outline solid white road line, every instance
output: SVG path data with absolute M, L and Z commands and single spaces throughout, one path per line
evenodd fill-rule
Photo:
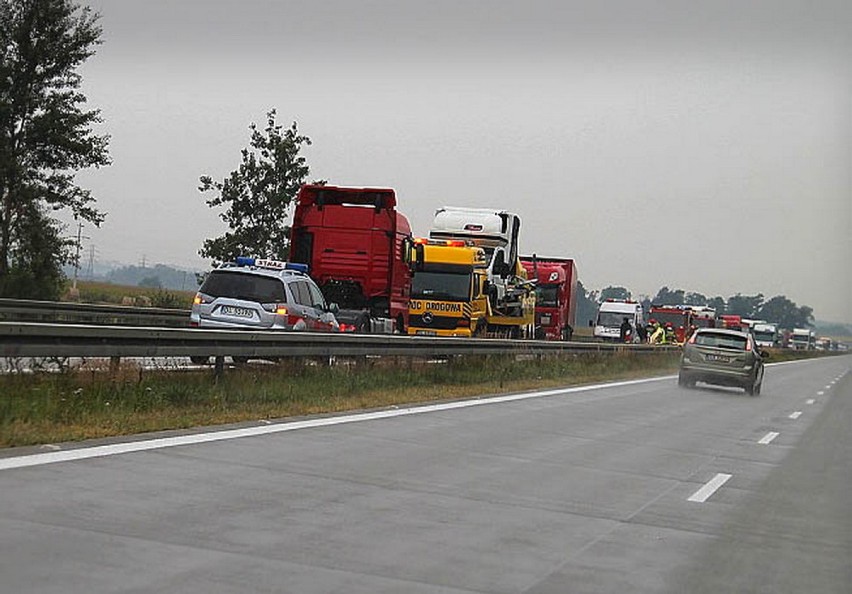
M 381 419 L 464 408 L 483 405 L 517 401 L 610 388 L 636 385 L 658 381 L 671 380 L 673 375 L 659 377 L 522 393 L 398 409 L 394 409 L 290 422 L 285 422 L 172 437 L 129 442 L 4 458 L 0 458 L 0 471 L 10 469 L 35 466 L 59 462 L 71 461 L 182 446 L 292 431 L 301 429 L 322 427 Z
M 774 439 L 780 435 L 778 432 L 769 432 L 762 438 L 758 442 L 758 444 L 767 445 L 771 443 Z
M 802 412 L 803 411 L 796 411 L 789 415 L 789 418 L 794 420 L 797 419 L 801 416 Z
M 687 499 L 688 501 L 693 502 L 703 503 L 733 476 L 729 474 L 719 473 L 717 475 Z

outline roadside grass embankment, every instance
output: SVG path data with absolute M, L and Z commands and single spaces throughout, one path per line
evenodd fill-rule
M 135 434 L 149 432 L 389 407 L 522 391 L 661 375 L 677 371 L 678 353 L 652 354 L 582 354 L 559 358 L 471 356 L 428 362 L 400 359 L 392 363 L 385 359 L 357 365 L 342 361 L 330 366 L 297 360 L 273 365 L 251 364 L 230 369 L 217 381 L 209 371 L 150 371 L 127 365 L 111 376 L 107 371 L 66 371 L 58 373 L 11 373 L 0 377 L 0 447 L 37 445 Z
M 74 299 L 70 293 L 70 286 L 66 287 L 64 300 L 78 301 L 83 303 L 146 306 L 181 309 L 187 309 L 191 307 L 195 291 L 182 291 L 148 287 L 120 285 L 98 281 L 81 281 L 77 283 L 78 294 Z

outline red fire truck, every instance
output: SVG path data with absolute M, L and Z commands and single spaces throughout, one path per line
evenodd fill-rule
M 342 331 L 372 333 L 406 333 L 411 282 L 411 271 L 403 261 L 403 243 L 412 237 L 408 219 L 396 209 L 397 202 L 394 190 L 387 188 L 353 188 L 310 184 L 302 187 L 298 193 L 291 235 L 290 261 L 308 264 L 308 272 L 322 291 L 327 301 L 336 303 L 341 307 L 337 317 Z
M 740 315 L 727 315 L 723 314 L 718 316 L 717 320 L 717 324 L 719 327 L 737 330 L 746 330 L 748 326 L 744 326 L 742 318 Z
M 648 315 L 649 321 L 656 322 L 665 327 L 671 326 L 674 336 L 674 341 L 680 344 L 684 343 L 690 328 L 693 322 L 693 317 L 692 310 L 687 307 L 680 305 L 658 305 L 652 304 Z
M 520 258 L 529 278 L 536 280 L 535 335 L 537 339 L 562 340 L 571 340 L 575 323 L 576 306 L 577 272 L 574 260 L 561 258 L 541 257 L 534 255 Z

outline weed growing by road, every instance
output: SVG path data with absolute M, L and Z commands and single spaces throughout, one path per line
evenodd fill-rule
M 291 361 L 277 364 L 253 363 L 228 369 L 218 382 L 210 370 L 181 371 L 169 370 L 147 371 L 128 365 L 110 373 L 107 369 L 34 374 L 10 373 L 0 377 L 0 447 L 32 445 L 205 426 L 397 406 L 526 390 L 669 373 L 677 368 L 677 354 L 667 353 L 651 354 L 589 354 L 554 357 L 520 356 L 516 357 L 472 356 L 425 361 L 383 359 L 322 361 Z

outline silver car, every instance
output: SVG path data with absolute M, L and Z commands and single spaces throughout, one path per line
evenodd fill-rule
M 678 381 L 679 385 L 685 387 L 694 387 L 698 381 L 716 385 L 742 387 L 749 395 L 760 395 L 764 373 L 764 360 L 767 356 L 766 352 L 759 349 L 751 333 L 732 330 L 712 328 L 698 328 L 684 345 L 680 366 Z
M 330 332 L 340 331 L 335 315 L 338 307 L 334 304 L 328 305 L 316 284 L 306 273 L 303 266 L 272 260 L 263 260 L 251 258 L 241 258 L 232 264 L 225 264 L 209 273 L 195 297 L 191 313 L 190 326 L 208 328 Z

